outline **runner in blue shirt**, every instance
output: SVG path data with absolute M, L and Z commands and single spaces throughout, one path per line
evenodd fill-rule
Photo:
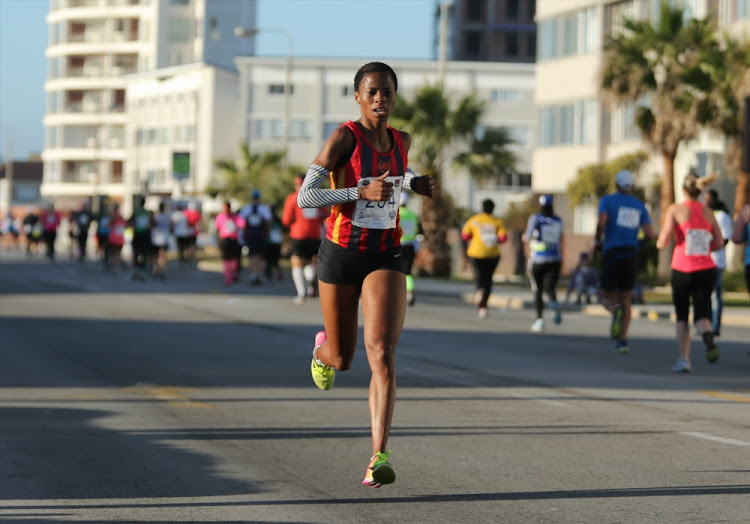
M 637 270 L 637 259 L 639 242 L 638 235 L 641 228 L 648 239 L 652 239 L 654 235 L 649 214 L 644 204 L 632 195 L 634 176 L 632 172 L 624 170 L 617 173 L 615 180 L 617 191 L 602 198 L 599 204 L 598 222 L 595 237 L 595 246 L 602 250 L 601 290 L 602 294 L 602 303 L 612 314 L 612 322 L 610 328 L 610 337 L 617 340 L 616 349 L 621 354 L 628 354 L 627 336 L 631 315 L 632 292 L 635 282 Z

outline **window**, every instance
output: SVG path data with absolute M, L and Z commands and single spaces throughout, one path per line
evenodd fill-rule
M 611 141 L 615 143 L 632 140 L 640 138 L 640 132 L 635 124 L 635 115 L 637 106 L 647 104 L 649 100 L 645 99 L 637 103 L 630 103 L 613 108 L 612 112 L 610 125 Z
M 527 52 L 529 56 L 535 56 L 537 52 L 536 47 L 536 42 L 537 36 L 534 32 L 526 35 L 527 45 Z
M 557 19 L 543 21 L 539 26 L 538 36 L 539 44 L 539 60 L 547 60 L 556 58 L 557 54 Z
M 593 235 L 595 232 L 598 219 L 598 212 L 597 207 L 592 203 L 588 202 L 579 205 L 574 208 L 574 234 L 583 235 Z
M 505 103 L 517 103 L 520 99 L 520 93 L 518 90 L 508 89 L 496 89 L 491 92 L 491 100 L 500 102 Z
M 267 136 L 268 132 L 266 122 L 261 120 L 255 121 L 255 125 L 254 138 L 263 138 Z
M 511 57 L 517 56 L 519 52 L 519 37 L 518 32 L 512 31 L 514 32 L 507 32 L 505 35 L 505 52 L 506 56 Z
M 519 19 L 519 0 L 507 0 L 506 13 L 507 18 L 514 20 Z
M 601 39 L 601 31 L 597 7 L 587 9 L 559 18 L 542 21 L 539 25 L 539 60 L 547 60 L 596 51 L 600 47 Z
M 481 21 L 482 17 L 482 5 L 484 2 L 484 0 L 468 0 L 466 7 L 466 17 L 467 21 Z
M 271 120 L 270 123 L 270 136 L 273 138 L 283 138 L 283 125 L 282 121 L 278 120 Z
M 312 135 L 312 131 L 310 122 L 306 121 L 291 121 L 290 124 L 290 129 L 289 133 L 291 138 L 310 138 Z
M 540 126 L 539 135 L 540 147 L 568 144 L 582 145 L 595 143 L 597 137 L 598 111 L 598 106 L 595 100 L 584 100 L 573 103 L 557 106 L 544 107 L 540 109 Z
M 170 18 L 168 22 L 168 29 L 167 36 L 168 42 L 175 43 L 179 43 L 188 42 L 191 37 L 190 33 L 191 33 L 190 29 L 191 21 L 186 19 L 178 18 Z
M 169 0 L 170 5 L 181 6 L 186 6 L 190 4 L 190 0 Z
M 218 25 L 218 21 L 216 17 L 211 17 L 209 23 L 209 35 L 212 40 L 219 40 L 221 36 Z
M 750 0 L 737 0 L 736 11 L 736 15 L 737 19 L 741 19 L 750 18 Z
M 354 87 L 349 85 L 342 87 L 341 92 L 342 97 L 348 97 L 353 96 L 354 92 Z
M 268 94 L 284 94 L 285 92 L 285 85 L 283 84 L 270 84 L 268 87 Z M 294 85 L 290 86 L 290 94 L 293 95 L 294 93 Z
M 558 135 L 559 139 L 559 144 L 570 144 L 574 143 L 575 119 L 575 105 L 565 105 L 559 108 L 560 113 L 559 126 L 559 131 Z
M 467 56 L 477 57 L 480 52 L 480 46 L 481 36 L 478 31 L 466 31 L 464 34 L 464 51 Z
M 578 18 L 576 14 L 562 18 L 562 56 L 567 56 L 575 54 L 577 50 L 578 36 Z

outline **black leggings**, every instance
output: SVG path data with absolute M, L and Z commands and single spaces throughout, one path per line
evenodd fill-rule
M 536 284 L 535 289 L 535 305 L 537 318 L 542 318 L 543 304 L 543 293 L 547 292 L 550 302 L 556 302 L 556 287 L 558 282 L 561 269 L 561 261 L 556 262 L 536 263 L 532 264 L 532 275 Z
M 702 319 L 711 319 L 711 297 L 716 277 L 716 270 L 712 268 L 694 272 L 683 272 L 672 269 L 671 277 L 672 295 L 677 321 L 688 322 L 691 298 L 693 306 L 693 322 Z
M 493 275 L 499 263 L 500 257 L 492 258 L 471 258 L 474 274 L 475 286 L 477 290 L 481 291 L 482 295 L 478 305 L 479 308 L 485 308 L 492 289 Z

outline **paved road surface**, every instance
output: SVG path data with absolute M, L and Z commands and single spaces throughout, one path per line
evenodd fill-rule
M 104 275 L 91 264 L 28 262 L 0 255 L 0 522 L 307 522 L 668 523 L 747 522 L 750 518 L 750 386 L 750 327 L 728 326 L 721 340 L 722 356 L 719 365 L 706 364 L 695 341 L 694 374 L 674 375 L 669 370 L 674 355 L 673 326 L 667 322 L 634 321 L 630 356 L 615 355 L 607 338 L 607 318 L 568 313 L 562 325 L 535 336 L 528 331 L 533 316 L 529 310 L 495 311 L 483 322 L 459 296 L 424 294 L 409 312 L 398 354 L 399 391 L 391 443 L 398 481 L 377 491 L 359 486 L 370 451 L 367 400 L 368 371 L 361 346 L 351 370 L 338 376 L 331 392 L 317 391 L 309 376 L 309 351 L 320 320 L 317 303 L 293 307 L 289 280 L 259 289 L 243 285 L 226 289 L 216 274 L 173 270 L 167 282 L 136 283 Z

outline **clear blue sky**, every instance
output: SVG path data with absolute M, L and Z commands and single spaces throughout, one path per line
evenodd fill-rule
M 258 0 L 258 28 L 283 28 L 292 34 L 296 56 L 386 59 L 400 58 L 433 59 L 433 34 L 436 0 Z M 45 19 L 49 4 L 49 0 L 0 0 L 0 157 L 7 157 L 8 136 L 12 137 L 12 155 L 14 159 L 26 159 L 29 154 L 41 152 L 44 144 L 43 120 L 45 104 L 44 84 L 47 66 L 45 54 L 48 33 Z M 261 56 L 282 56 L 287 54 L 287 41 L 284 35 L 268 33 L 257 37 L 257 54 Z

